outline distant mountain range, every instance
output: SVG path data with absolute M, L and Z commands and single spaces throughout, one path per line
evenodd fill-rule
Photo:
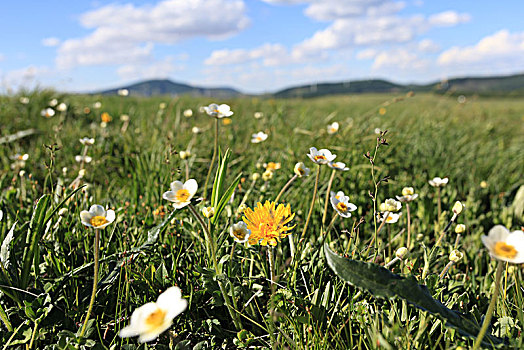
M 458 94 L 507 95 L 524 96 L 524 74 L 518 74 L 509 76 L 475 77 L 455 78 L 423 85 L 415 84 L 398 84 L 383 80 L 376 79 L 330 83 L 318 83 L 292 87 L 272 93 L 265 94 L 263 96 L 279 98 L 291 98 L 296 97 L 305 98 L 341 94 L 376 93 L 395 93 L 412 91 L 417 92 L 435 92 L 439 93 L 450 92 Z M 166 80 L 149 80 L 126 86 L 99 92 L 101 94 L 117 94 L 118 89 L 127 89 L 130 95 L 138 96 L 175 95 L 188 94 L 198 96 L 207 96 L 217 98 L 231 98 L 245 94 L 235 89 L 226 87 L 212 88 L 198 87 Z

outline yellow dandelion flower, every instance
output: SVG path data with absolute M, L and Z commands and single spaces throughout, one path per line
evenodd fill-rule
M 276 246 L 280 239 L 286 237 L 295 226 L 285 226 L 294 218 L 295 214 L 291 212 L 290 205 L 277 204 L 273 202 L 267 201 L 263 205 L 259 202 L 254 209 L 248 208 L 244 211 L 243 221 L 247 224 L 247 228 L 251 231 L 248 241 L 250 245 L 260 244 L 264 246 L 267 245 Z
M 111 122 L 112 121 L 112 117 L 108 114 L 110 113 L 105 112 L 101 114 L 101 118 L 102 122 L 107 123 Z
M 379 109 L 379 114 L 381 115 L 385 115 L 387 112 L 386 108 L 382 107 Z

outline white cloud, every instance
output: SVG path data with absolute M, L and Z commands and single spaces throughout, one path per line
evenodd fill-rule
M 372 66 L 372 70 L 377 71 L 383 69 L 388 69 L 393 68 L 403 70 L 420 70 L 425 69 L 430 66 L 430 61 L 426 59 L 420 58 L 417 53 L 412 50 L 401 48 L 395 49 L 381 52 L 376 55 L 374 62 Z
M 232 50 L 228 49 L 216 50 L 211 53 L 210 57 L 206 59 L 204 63 L 207 65 L 221 65 L 242 64 L 256 60 L 263 59 L 265 65 L 272 65 L 273 63 L 272 57 L 277 56 L 283 56 L 288 55 L 287 49 L 283 46 L 279 44 L 270 44 L 268 43 L 251 50 L 241 49 L 234 49 Z
M 458 13 L 454 11 L 447 11 L 439 13 L 429 16 L 428 21 L 430 25 L 443 27 L 450 26 L 454 26 L 458 24 L 468 22 L 471 20 L 471 15 L 464 13 Z
M 41 78 L 48 78 L 54 75 L 54 73 L 49 67 L 43 66 L 37 66 L 31 65 L 26 67 L 9 71 L 3 73 L 1 79 L 4 86 L 8 89 L 28 88 L 28 89 L 36 87 L 40 82 Z
M 55 47 L 59 45 L 61 41 L 58 38 L 54 37 L 51 37 L 47 38 L 43 38 L 41 42 L 43 46 L 48 47 Z
M 440 45 L 429 39 L 424 39 L 418 42 L 418 50 L 423 51 L 421 52 L 433 53 L 438 52 L 440 49 Z
M 4 55 L 0 53 L 0 62 L 4 61 L 5 59 L 5 55 Z
M 117 5 L 119 4 L 108 5 L 81 15 L 80 22 L 84 26 L 95 30 L 86 37 L 66 40 L 59 47 L 56 61 L 58 66 L 62 68 L 68 68 L 85 65 L 117 64 L 123 62 L 137 63 L 146 61 L 152 57 L 152 51 L 154 43 L 173 44 L 179 41 L 196 37 L 203 37 L 213 40 L 222 39 L 237 33 L 242 30 L 248 25 L 249 21 L 245 14 L 245 3 L 241 0 L 165 0 L 153 5 L 146 5 L 139 7 L 132 4 Z
M 370 49 L 365 49 L 358 52 L 356 56 L 357 59 L 362 60 L 372 59 L 375 58 L 378 53 L 378 51 L 374 49 L 368 48 Z
M 507 30 L 501 30 L 480 40 L 476 45 L 463 47 L 455 46 L 441 53 L 437 60 L 438 64 L 442 66 L 461 66 L 485 68 L 493 67 L 510 68 L 514 71 L 519 70 L 524 68 L 524 62 L 522 58 L 524 55 L 524 32 L 520 32 L 512 33 Z

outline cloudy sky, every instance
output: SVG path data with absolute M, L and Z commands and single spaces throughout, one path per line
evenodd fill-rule
M 438 0 L 208 0 L 114 1 L 20 0 L 0 2 L 0 92 L 21 87 L 53 87 L 60 91 L 85 92 L 113 87 L 150 78 L 166 78 L 199 86 L 230 86 L 245 92 L 259 93 L 307 83 L 375 78 L 383 78 L 397 82 L 428 82 L 446 77 L 505 74 L 524 72 L 524 1 Z

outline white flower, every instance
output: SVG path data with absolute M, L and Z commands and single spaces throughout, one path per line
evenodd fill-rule
M 202 129 L 199 128 L 195 126 L 192 128 L 192 133 L 194 134 L 198 134 L 202 132 Z
M 67 110 L 67 106 L 66 104 L 62 102 L 63 103 L 61 103 L 55 108 L 60 112 L 65 112 Z
M 380 128 L 375 128 L 374 131 L 375 134 L 381 134 L 381 132 L 382 132 Z
M 327 133 L 330 134 L 334 134 L 338 132 L 339 128 L 339 123 L 337 122 L 333 122 L 333 123 L 328 125 L 327 128 Z
M 102 229 L 112 223 L 115 219 L 115 212 L 112 210 L 105 210 L 103 206 L 99 205 L 92 205 L 88 211 L 81 211 L 80 215 L 82 224 L 86 226 L 91 227 L 98 229 Z
M 254 114 L 254 118 L 257 119 L 259 119 L 263 118 L 264 114 L 261 112 L 255 112 Z
M 79 139 L 79 140 L 82 145 L 86 146 L 90 146 L 94 144 L 95 143 L 95 139 L 93 138 L 83 137 L 85 138 Z
M 207 218 L 212 218 L 214 216 L 215 212 L 215 211 L 214 207 L 210 206 L 208 207 L 203 207 L 202 210 L 202 214 Z
M 330 167 L 337 170 L 348 171 L 349 169 L 350 168 L 346 167 L 346 164 L 342 162 L 329 162 L 328 165 Z
M 431 180 L 429 180 L 429 184 L 434 187 L 442 187 L 446 185 L 448 183 L 449 179 L 446 177 L 444 178 L 436 177 Z
M 418 194 L 415 194 L 414 191 L 413 187 L 404 187 L 402 191 L 402 196 L 396 196 L 396 197 L 400 202 L 404 202 L 405 203 L 410 202 L 414 200 L 418 197 Z
M 520 264 L 524 263 L 524 231 L 518 230 L 511 232 L 505 227 L 501 225 L 496 225 L 489 231 L 488 236 L 482 235 L 481 240 L 488 250 L 491 257 L 500 260 L 516 264 Z
M 213 103 L 206 107 L 203 107 L 206 113 L 211 116 L 214 117 L 219 118 L 228 117 L 234 114 L 233 113 L 230 109 L 231 108 L 227 104 L 223 104 L 219 105 Z
M 191 156 L 191 152 L 188 150 L 186 151 L 180 151 L 179 154 L 180 158 L 184 160 L 189 158 Z
M 127 89 L 119 89 L 117 92 L 118 95 L 120 96 L 124 96 L 124 97 L 129 95 L 129 90 Z
M 235 242 L 239 243 L 243 243 L 247 242 L 252 230 L 248 230 L 246 222 L 240 221 L 237 223 L 232 225 L 230 229 L 230 235 L 234 238 Z
M 54 109 L 50 108 L 46 108 L 42 110 L 41 111 L 41 116 L 45 117 L 46 118 L 54 117 L 55 113 Z
M 183 113 L 184 117 L 187 117 L 188 118 L 193 116 L 193 111 L 190 109 L 185 109 Z
M 389 212 L 395 212 L 400 210 L 402 205 L 402 204 L 394 199 L 390 198 L 385 201 L 386 202 L 381 203 L 379 207 L 380 211 L 384 212 L 388 211 Z
M 380 219 L 381 222 L 385 220 L 388 224 L 396 223 L 399 219 L 402 213 L 395 213 L 389 212 L 387 217 L 384 215 L 381 216 Z
M 58 100 L 57 99 L 53 99 L 49 101 L 49 106 L 54 107 L 58 104 Z
M 156 302 L 150 302 L 134 310 L 131 316 L 130 324 L 122 329 L 118 335 L 123 338 L 135 336 L 139 336 L 138 341 L 142 343 L 154 340 L 172 325 L 172 320 L 187 308 L 187 301 L 182 298 L 181 292 L 178 287 L 170 287 L 159 296 Z
M 262 131 L 259 132 L 254 134 L 252 134 L 252 137 L 251 142 L 254 143 L 259 143 L 264 141 L 268 138 L 268 134 L 267 134 Z
M 20 103 L 24 104 L 28 104 L 30 101 L 29 97 L 22 96 L 22 98 L 21 96 L 19 100 L 20 102 Z
M 329 150 L 325 149 L 322 149 L 318 150 L 314 147 L 310 147 L 310 153 L 306 155 L 314 162 L 318 164 L 326 164 L 332 161 L 336 158 L 336 155 L 332 154 Z
M 338 193 L 332 192 L 330 194 L 330 201 L 333 207 L 340 216 L 346 218 L 351 217 L 351 212 L 357 209 L 355 205 L 349 202 L 349 197 L 344 195 L 343 191 L 336 192 Z
M 294 168 L 294 172 L 297 176 L 301 177 L 305 176 L 309 176 L 310 172 L 310 169 L 304 166 L 306 165 L 302 162 L 297 162 Z
M 191 199 L 197 191 L 198 187 L 197 181 L 193 179 L 189 179 L 184 183 L 177 181 L 172 182 L 170 185 L 171 190 L 164 193 L 163 198 L 174 203 L 174 208 L 179 209 L 184 207 L 190 204 Z
M 130 118 L 129 115 L 125 114 L 123 114 L 120 116 L 120 120 L 123 122 L 129 122 Z
M 75 157 L 75 161 L 79 163 L 83 162 L 86 163 L 90 163 L 92 161 L 92 157 L 88 156 L 76 155 Z
M 161 102 L 159 105 L 159 109 L 163 110 L 164 109 L 168 106 L 167 105 L 165 102 Z
M 100 109 L 102 105 L 101 102 L 97 101 L 93 104 L 93 108 L 98 109 Z
M 460 202 L 461 201 L 456 201 L 453 207 L 452 208 L 453 213 L 457 215 L 461 213 L 465 206 L 465 205 Z
M 13 160 L 21 161 L 25 161 L 28 160 L 29 156 L 28 154 L 20 154 L 18 153 L 10 157 Z

